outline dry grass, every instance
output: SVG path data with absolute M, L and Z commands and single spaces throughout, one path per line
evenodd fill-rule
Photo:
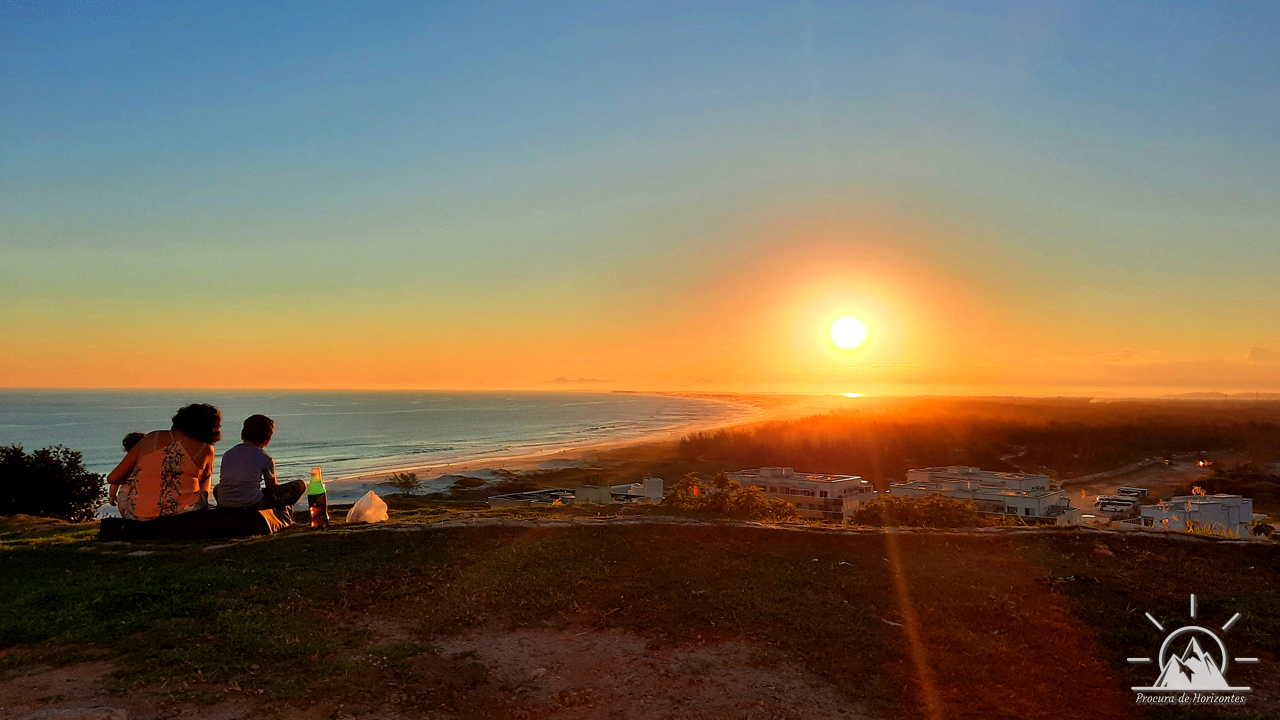
M 0 644 L 11 658 L 31 658 L 35 648 L 64 649 L 71 657 L 41 656 L 41 663 L 78 662 L 85 648 L 105 649 L 120 669 L 109 685 L 118 693 L 150 693 L 163 686 L 176 703 L 213 702 L 232 686 L 265 708 L 380 708 L 410 717 L 427 710 L 455 717 L 507 717 L 498 675 L 431 647 L 461 634 L 573 628 L 642 638 L 653 651 L 730 642 L 793 665 L 874 716 L 924 717 L 913 651 L 922 652 L 947 718 L 1134 717 L 1128 685 L 1151 681 L 1123 660 L 1151 643 L 1143 612 L 1172 620 L 1182 616 L 1188 592 L 1198 592 L 1204 613 L 1244 612 L 1245 617 L 1231 635 L 1232 651 L 1274 661 L 1280 646 L 1280 600 L 1272 590 L 1280 575 L 1273 545 L 1182 541 L 1157 536 L 1107 537 L 1077 533 L 961 535 L 929 532 L 838 534 L 729 526 L 607 525 L 583 527 L 461 527 L 425 531 L 341 533 L 303 530 L 208 550 L 210 543 L 103 544 L 90 541 L 85 527 L 1 529 Z M 1248 710 L 1280 713 L 1273 672 L 1266 665 L 1230 671 L 1258 688 Z M 450 512 L 420 504 L 393 517 L 440 518 Z M 910 615 L 917 620 L 919 647 L 913 647 L 904 626 Z M 20 672 L 25 661 L 13 660 L 6 672 Z

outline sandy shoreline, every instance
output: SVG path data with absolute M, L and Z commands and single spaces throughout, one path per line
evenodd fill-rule
M 759 401 L 759 396 L 721 396 L 709 397 L 691 393 L 655 393 L 636 394 L 690 397 L 726 406 L 723 416 L 657 430 L 636 436 L 586 443 L 551 449 L 503 454 L 500 450 L 478 457 L 417 465 L 395 467 L 326 479 L 330 497 L 335 500 L 355 500 L 371 489 L 383 495 L 389 489 L 386 483 L 394 473 L 412 472 L 417 474 L 426 492 L 446 491 L 457 476 L 477 477 L 488 480 L 495 479 L 499 471 L 525 471 L 541 469 L 588 466 L 594 454 L 629 447 L 676 441 L 689 433 L 706 431 L 758 422 L 775 414 L 775 408 Z

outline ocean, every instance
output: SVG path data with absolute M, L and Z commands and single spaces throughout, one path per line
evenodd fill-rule
M 502 458 L 555 452 L 576 446 L 651 438 L 688 428 L 749 419 L 755 411 L 745 405 L 693 398 L 621 393 L 537 392 L 136 391 L 132 390 L 68 391 L 0 390 L 0 446 L 19 444 L 30 450 L 59 444 L 82 453 L 89 471 L 107 474 L 123 457 L 120 441 L 129 432 L 169 429 L 171 416 L 182 405 L 200 401 L 218 406 L 223 416 L 223 440 L 216 446 L 220 455 L 238 442 L 242 419 L 258 412 L 276 421 L 275 436 L 269 446 L 281 480 L 304 479 L 313 465 L 321 467 L 327 480 L 380 471 L 491 459 L 498 466 Z

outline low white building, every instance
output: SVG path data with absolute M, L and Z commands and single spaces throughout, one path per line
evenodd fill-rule
M 612 492 L 617 493 L 623 493 L 633 495 L 642 495 L 650 502 L 661 503 L 664 496 L 664 479 L 650 476 L 645 476 L 641 482 L 612 486 Z
M 891 494 L 920 499 L 934 493 L 962 501 L 971 501 L 979 512 L 1019 515 L 1030 518 L 1055 518 L 1071 508 L 1066 492 L 1047 475 L 985 471 L 971 466 L 949 466 L 908 470 L 906 482 L 892 484 L 889 490 Z
M 1249 524 L 1256 520 L 1263 520 L 1267 516 L 1252 513 L 1252 498 L 1228 494 L 1176 496 L 1155 505 L 1146 505 L 1141 508 L 1142 523 L 1156 528 L 1183 531 L 1188 530 L 1188 522 L 1196 527 L 1217 531 L 1240 537 L 1249 537 Z
M 664 492 L 664 480 L 646 475 L 642 482 L 610 486 L 583 485 L 573 488 L 552 488 L 499 495 L 488 498 L 488 503 L 490 508 L 563 505 L 576 502 L 601 504 L 642 502 L 661 503 Z
M 727 474 L 727 478 L 744 486 L 757 486 L 770 498 L 780 498 L 793 505 L 800 517 L 837 522 L 843 521 L 848 514 L 875 498 L 877 494 L 870 482 L 858 476 L 796 472 L 790 467 L 761 467 Z

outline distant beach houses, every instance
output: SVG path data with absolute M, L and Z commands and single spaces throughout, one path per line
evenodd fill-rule
M 1226 494 L 1177 496 L 1153 505 L 1146 505 L 1141 508 L 1141 517 L 1144 525 L 1162 529 L 1182 531 L 1195 528 L 1220 531 L 1226 534 L 1241 537 L 1248 537 L 1251 525 L 1255 522 L 1265 520 L 1266 516 L 1252 512 L 1252 499 L 1240 495 Z
M 854 511 L 879 495 L 870 482 L 859 476 L 817 473 L 797 472 L 791 467 L 762 467 L 729 473 L 727 477 L 745 487 L 752 486 L 759 487 L 769 497 L 782 499 L 794 506 L 798 515 L 803 518 L 835 522 L 842 522 Z
M 908 470 L 906 481 L 892 484 L 889 490 L 891 494 L 914 498 L 922 498 L 935 493 L 954 499 L 972 502 L 979 512 L 1020 516 L 1037 521 L 1056 518 L 1071 509 L 1071 503 L 1061 485 L 1054 482 L 1048 475 L 986 471 L 971 466 L 947 466 Z
M 1122 496 L 1099 496 L 1098 506 L 1106 507 L 1107 497 L 1125 501 L 1124 513 L 1093 512 L 1074 506 L 1060 483 L 1043 474 L 987 471 L 971 466 L 944 466 L 908 470 L 905 481 L 891 484 L 885 495 L 922 499 L 934 494 L 972 504 L 977 512 L 993 515 L 1012 516 L 1027 524 L 1098 525 L 1141 527 L 1178 531 L 1203 531 L 1248 538 L 1252 526 L 1267 517 L 1253 512 L 1251 498 L 1227 494 L 1179 496 L 1150 505 L 1139 504 L 1147 492 L 1145 488 L 1121 488 Z M 791 467 L 769 466 L 726 473 L 727 478 L 745 487 L 758 487 L 770 498 L 779 498 L 794 506 L 800 518 L 837 523 L 848 521 L 854 511 L 882 496 L 867 479 L 854 475 L 800 472 Z M 489 507 L 553 506 L 574 503 L 661 503 L 664 491 L 664 480 L 646 476 L 642 482 L 619 485 L 585 485 L 573 488 L 551 488 L 490 496 Z

